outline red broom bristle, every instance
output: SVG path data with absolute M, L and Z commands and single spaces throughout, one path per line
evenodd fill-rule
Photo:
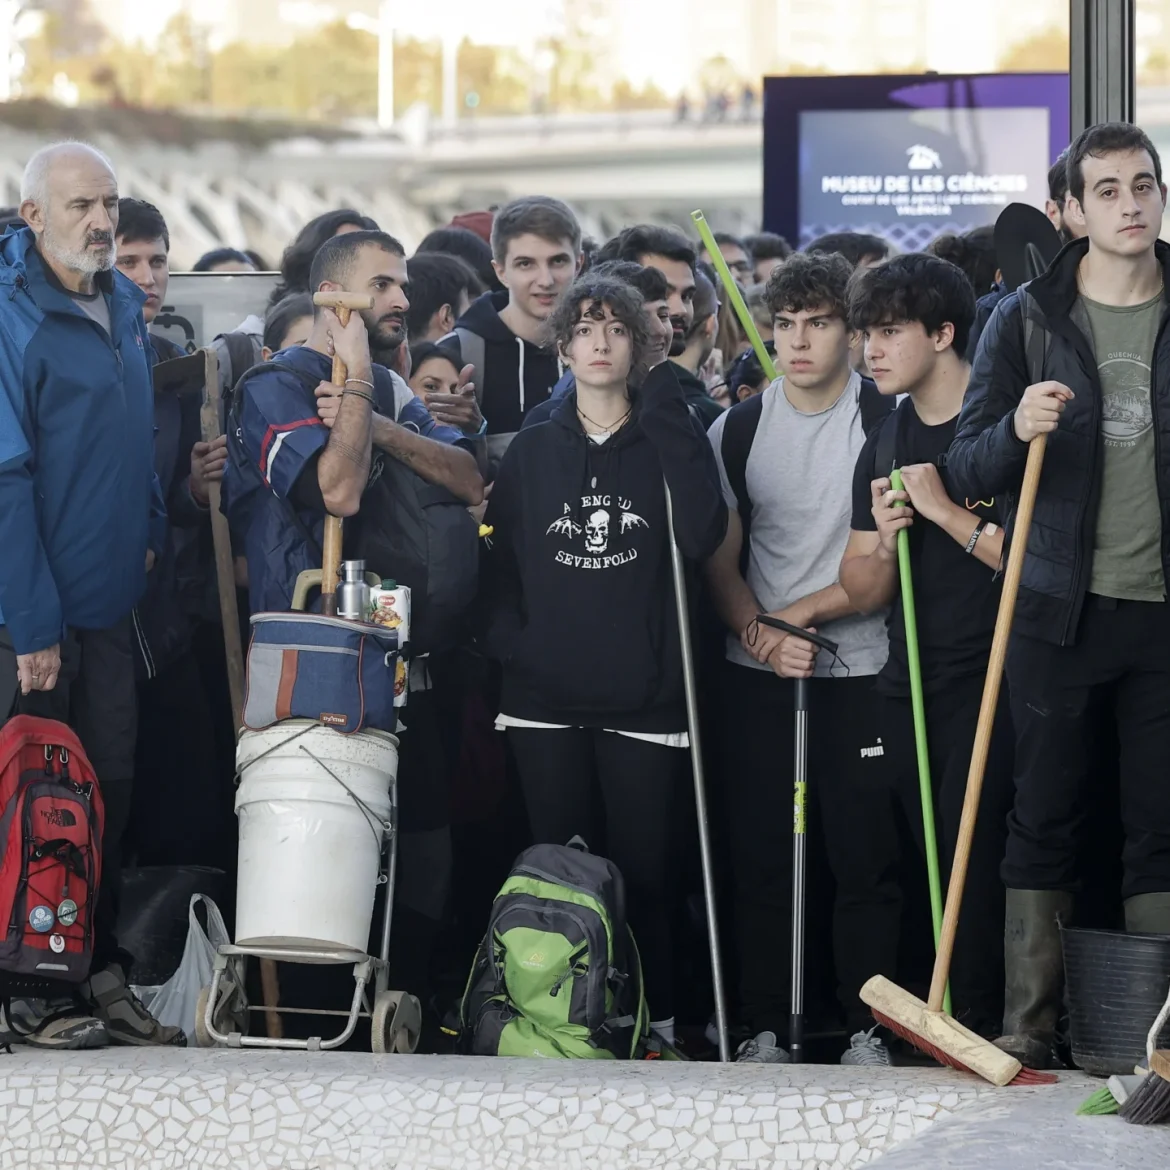
M 969 1067 L 909 1030 L 877 1010 L 871 1011 L 876 1021 L 912 1045 L 917 1049 L 941 1064 L 963 1072 L 974 1072 Z M 1008 1085 L 1034 1085 L 1055 1083 L 1059 1080 L 1055 1074 L 1023 1067 Z

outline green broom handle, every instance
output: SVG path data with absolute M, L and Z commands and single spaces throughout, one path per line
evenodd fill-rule
M 774 364 L 764 345 L 754 321 L 739 289 L 721 253 L 702 211 L 697 210 L 692 213 L 692 217 L 709 257 L 719 275 L 731 303 L 763 369 L 770 382 L 775 381 L 778 375 Z
M 937 951 L 941 935 L 943 911 L 939 856 L 936 834 L 922 679 L 910 558 L 908 530 L 904 528 L 897 533 L 898 562 L 911 690 L 911 695 L 930 899 L 935 947 Z M 895 468 L 890 475 L 893 491 L 904 491 L 901 472 Z M 943 1010 L 951 1014 L 950 988 L 948 983 Z M 896 506 L 905 506 L 900 500 Z

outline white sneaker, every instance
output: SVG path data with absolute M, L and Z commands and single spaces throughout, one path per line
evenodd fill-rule
M 874 1067 L 888 1067 L 892 1065 L 891 1053 L 885 1043 L 875 1035 L 877 1025 L 872 1029 L 854 1034 L 851 1039 L 850 1047 L 840 1058 L 840 1065 Z
M 749 1063 L 789 1063 L 790 1054 L 778 1044 L 776 1033 L 769 1031 L 765 1031 L 739 1045 L 736 1055 L 736 1062 Z

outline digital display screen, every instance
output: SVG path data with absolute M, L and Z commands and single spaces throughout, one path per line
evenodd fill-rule
M 882 236 L 899 251 L 920 250 L 939 234 L 993 224 L 1002 208 L 1015 201 L 1043 208 L 1047 196 L 1047 168 L 1069 141 L 1068 77 L 1063 74 L 991 74 L 839 77 L 769 77 L 764 82 L 764 226 L 802 247 L 824 233 L 852 231 Z
M 1013 201 L 1043 207 L 1047 192 L 1049 114 L 1046 108 L 1017 109 L 804 111 L 800 116 L 800 246 L 828 232 L 855 231 L 884 236 L 902 251 L 920 249 L 942 232 L 960 232 L 994 222 L 1002 208 Z

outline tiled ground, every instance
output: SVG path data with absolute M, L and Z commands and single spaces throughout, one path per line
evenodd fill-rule
M 836 1170 L 863 1165 L 947 1115 L 985 1098 L 1008 1099 L 1020 1090 L 996 1090 L 974 1078 L 939 1070 L 888 1070 L 697 1064 L 614 1064 L 437 1057 L 375 1057 L 362 1054 L 110 1051 L 81 1054 L 51 1054 L 20 1049 L 0 1059 L 0 1167 L 117 1167 L 121 1170 L 174 1170 L 201 1167 L 288 1170 L 525 1170 L 546 1167 L 616 1170 L 668 1167 L 672 1170 Z

